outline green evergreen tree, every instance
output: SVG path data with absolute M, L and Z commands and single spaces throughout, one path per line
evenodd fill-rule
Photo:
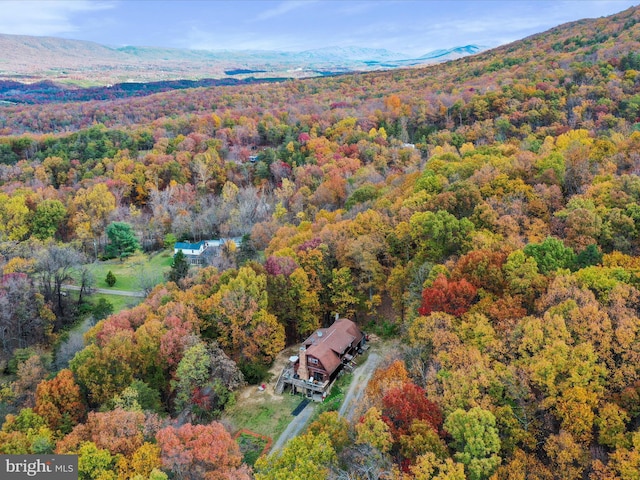
M 115 257 L 124 258 L 130 256 L 140 249 L 140 245 L 131 226 L 127 223 L 121 222 L 113 222 L 107 227 L 106 232 L 110 240 L 110 244 L 107 248 L 107 253 Z
M 109 287 L 113 287 L 115 284 L 117 280 L 115 276 L 112 272 L 113 271 L 108 271 L 107 276 L 106 274 L 105 282 Z
M 576 268 L 579 269 L 594 265 L 598 265 L 602 262 L 603 256 L 599 249 L 597 245 L 593 244 L 587 246 L 584 250 L 577 255 L 576 260 Z
M 237 262 L 239 266 L 243 265 L 247 262 L 254 259 L 256 257 L 257 251 L 253 242 L 249 234 L 245 234 L 242 238 L 240 246 L 236 255 Z
M 171 266 L 171 269 L 168 273 L 168 280 L 176 283 L 181 279 L 186 277 L 189 269 L 189 265 L 183 252 L 180 249 L 174 256 L 173 262 Z

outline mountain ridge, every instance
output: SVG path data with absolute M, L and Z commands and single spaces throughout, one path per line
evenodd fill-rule
M 50 80 L 66 83 L 75 83 L 83 86 L 112 84 L 133 81 L 198 80 L 206 78 L 237 78 L 238 73 L 229 76 L 228 71 L 240 71 L 245 76 L 296 78 L 316 76 L 329 73 L 344 73 L 350 71 L 365 71 L 433 63 L 481 51 L 483 47 L 473 46 L 461 46 L 438 50 L 443 55 L 435 55 L 431 52 L 415 58 L 408 54 L 377 48 L 350 46 L 346 47 L 332 46 L 300 51 L 254 50 L 204 50 L 132 45 L 112 47 L 89 41 L 49 37 L 0 34 L 0 79 L 27 82 Z

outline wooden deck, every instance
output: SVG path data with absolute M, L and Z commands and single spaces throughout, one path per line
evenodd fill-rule
M 319 382 L 312 380 L 303 380 L 294 378 L 294 371 L 292 366 L 288 368 L 284 369 L 276 385 L 275 391 L 279 394 L 282 393 L 287 385 L 294 387 L 297 392 L 306 393 L 324 393 L 328 387 L 330 383 L 329 381 Z

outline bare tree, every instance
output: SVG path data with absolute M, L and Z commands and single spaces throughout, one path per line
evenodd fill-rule
M 84 265 L 77 270 L 77 275 L 78 283 L 80 288 L 79 293 L 77 304 L 79 306 L 81 305 L 85 295 L 90 294 L 95 284 L 95 275 Z
M 17 370 L 17 380 L 11 384 L 11 388 L 16 398 L 16 402 L 24 408 L 33 408 L 35 405 L 35 397 L 37 385 L 44 379 L 48 372 L 45 364 L 41 355 L 35 354 L 19 364 Z
M 54 312 L 60 321 L 63 319 L 67 313 L 66 308 L 69 304 L 66 300 L 66 293 L 62 290 L 63 283 L 73 280 L 73 271 L 82 264 L 84 259 L 83 255 L 72 247 L 51 244 L 46 247 L 36 254 L 35 274 L 39 288 L 40 288 L 46 302 L 51 304 Z
M 23 348 L 29 345 L 42 341 L 44 337 L 44 322 L 39 315 L 39 307 L 43 305 L 42 297 L 38 298 L 31 280 L 24 274 L 18 273 L 3 275 L 0 284 L 0 337 L 3 353 L 9 355 L 14 348 Z
M 331 471 L 329 478 L 333 480 L 379 480 L 392 477 L 393 465 L 389 456 L 383 453 L 367 444 L 355 444 L 347 448 L 340 455 L 341 465 L 347 465 L 347 471 L 337 467 Z
M 153 289 L 157 285 L 163 281 L 162 274 L 149 268 L 148 267 L 145 256 L 132 259 L 132 266 L 135 274 L 137 287 L 143 292 L 146 297 Z

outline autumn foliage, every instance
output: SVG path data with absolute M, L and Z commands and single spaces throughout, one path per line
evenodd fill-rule
M 435 311 L 442 311 L 456 316 L 460 316 L 468 310 L 476 296 L 477 290 L 473 285 L 463 278 L 457 281 L 448 280 L 443 274 L 436 278 L 431 286 L 423 290 L 422 295 L 422 304 L 419 310 L 420 315 L 427 315 Z
M 434 431 L 440 431 L 442 426 L 443 418 L 442 413 L 438 405 L 426 398 L 426 392 L 420 387 L 412 383 L 406 383 L 401 386 L 392 388 L 388 390 L 382 399 L 382 419 L 388 424 L 394 437 L 408 433 L 413 422 L 420 420 L 425 421 L 432 427 Z
M 248 471 L 242 463 L 238 445 L 220 423 L 214 422 L 208 425 L 196 425 L 186 424 L 179 427 L 169 426 L 159 431 L 156 437 L 161 450 L 162 464 L 164 468 L 185 479 L 230 480 L 241 480 L 250 478 Z
M 613 16 L 573 23 L 470 57 L 428 67 L 273 83 L 183 90 L 131 99 L 0 106 L 0 363 L 5 369 L 0 392 L 0 408 L 8 413 L 0 431 L 1 453 L 78 452 L 82 478 L 246 478 L 238 450 L 218 420 L 246 379 L 261 383 L 277 355 L 338 315 L 353 318 L 375 338 L 389 339 L 393 355 L 374 373 L 351 423 L 327 413 L 281 451 L 256 462 L 255 478 L 473 478 L 606 479 L 633 478 L 640 465 L 640 176 L 640 8 L 634 7 Z M 91 276 L 87 266 L 108 252 L 106 229 L 113 221 L 130 225 L 146 251 L 170 247 L 178 239 L 236 238 L 175 283 L 159 278 L 140 286 L 148 294 L 139 305 L 99 321 L 73 346 L 66 332 L 90 307 Z M 64 285 L 73 281 L 82 291 L 65 295 Z M 173 424 L 177 417 L 207 424 Z
M 86 408 L 83 397 L 78 386 L 75 382 L 72 372 L 67 369 L 63 369 L 51 380 L 42 382 L 38 384 L 36 392 L 36 403 L 34 411 L 46 420 L 52 430 L 68 430 L 84 419 L 86 412 Z

